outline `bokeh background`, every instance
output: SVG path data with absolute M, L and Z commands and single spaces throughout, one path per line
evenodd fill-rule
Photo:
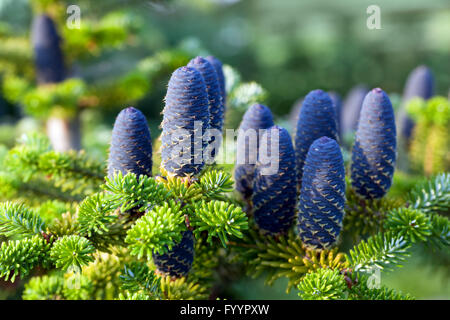
M 272 110 L 279 122 L 292 129 L 289 116 L 297 101 L 314 88 L 337 92 L 343 99 L 355 85 L 383 88 L 390 96 L 395 108 L 399 107 L 405 82 L 411 70 L 420 65 L 426 65 L 432 70 L 435 81 L 435 94 L 448 97 L 450 85 L 450 3 L 446 0 L 342 0 L 169 0 L 165 1 L 115 0 L 102 1 L 86 0 L 65 1 L 49 0 L 0 0 L 0 134 L 0 144 L 10 148 L 22 133 L 34 130 L 45 130 L 45 121 L 55 114 L 48 111 L 47 101 L 37 93 L 32 100 L 14 99 L 14 93 L 21 84 L 13 79 L 26 79 L 26 85 L 33 86 L 34 75 L 30 34 L 33 17 L 44 11 L 53 17 L 61 35 L 68 76 L 82 79 L 84 96 L 81 112 L 67 113 L 64 117 L 77 119 L 80 127 L 80 147 L 99 159 L 106 159 L 112 124 L 119 110 L 129 105 L 139 108 L 148 117 L 153 137 L 158 137 L 165 91 L 171 72 L 197 55 L 214 55 L 233 68 L 236 73 L 226 73 L 248 83 L 257 82 L 261 98 Z M 450 298 L 450 267 L 447 262 L 440 262 L 423 255 L 420 247 L 403 269 L 382 276 L 382 283 L 409 292 L 419 299 Z M 228 289 L 230 296 L 235 298 L 268 299 L 296 298 L 296 294 L 285 295 L 282 280 L 271 287 L 265 287 L 261 279 L 252 280 L 246 279 L 236 283 Z M 77 4 L 81 10 L 81 30 L 67 28 L 65 10 L 69 4 Z M 377 4 L 381 9 L 381 30 L 369 30 L 366 25 L 368 5 Z M 237 127 L 245 105 L 237 115 L 228 115 L 227 127 Z

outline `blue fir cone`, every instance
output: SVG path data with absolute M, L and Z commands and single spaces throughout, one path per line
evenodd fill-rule
M 360 113 L 361 108 L 365 97 L 368 92 L 368 88 L 363 85 L 357 85 L 350 90 L 344 101 L 342 105 L 341 112 L 340 121 L 339 119 L 340 127 L 340 132 L 342 137 L 348 134 L 353 134 L 356 130 Z
M 208 96 L 205 82 L 201 74 L 195 68 L 187 67 L 180 67 L 172 74 L 165 99 L 165 107 L 163 111 L 162 131 L 161 140 L 161 167 L 167 174 L 181 177 L 199 174 L 205 163 L 203 155 L 204 151 L 208 144 L 207 139 L 203 139 L 203 136 L 210 125 L 210 120 Z
M 254 179 L 252 200 L 253 204 L 253 212 L 255 221 L 259 228 L 264 233 L 271 235 L 277 235 L 285 233 L 290 229 L 293 224 L 296 210 L 297 192 L 297 176 L 295 155 L 291 138 L 287 130 L 278 126 L 272 126 L 265 134 L 261 141 L 260 150 L 267 153 L 269 159 L 274 158 L 269 164 L 262 163 L 260 158 L 255 167 L 255 175 Z M 262 171 L 269 169 L 272 164 L 278 166 L 278 171 L 271 173 Z M 271 152 L 271 147 L 273 143 L 278 143 L 278 155 Z
M 49 16 L 43 14 L 35 17 L 32 24 L 31 36 L 34 53 L 34 58 L 37 80 L 39 84 L 54 83 L 63 81 L 65 77 L 64 59 L 61 47 L 61 40 L 57 32 L 54 22 Z
M 409 100 L 417 97 L 426 100 L 430 98 L 434 95 L 434 78 L 432 73 L 430 69 L 423 65 L 414 69 L 409 75 L 405 85 L 402 101 L 402 107 L 399 116 L 399 130 L 402 137 L 407 141 L 411 138 L 412 132 L 414 128 L 415 124 L 412 118 L 410 117 L 405 109 Z
M 374 199 L 383 197 L 388 191 L 391 185 L 393 176 L 396 157 L 396 131 L 394 114 L 392 106 L 389 98 L 385 92 L 378 87 L 369 92 L 364 100 L 360 116 L 358 127 L 352 152 L 351 176 L 353 189 L 360 195 L 368 199 Z
M 297 227 L 299 236 L 305 246 L 311 249 L 327 249 L 336 244 L 342 227 L 342 222 L 344 213 L 345 195 L 345 172 L 343 158 L 339 146 L 335 140 L 327 137 L 322 137 L 314 141 L 309 150 L 306 159 L 303 172 L 302 185 L 298 206 L 299 210 Z
M 301 181 L 304 163 L 310 146 L 315 140 L 323 136 L 325 136 L 337 140 L 336 115 L 332 100 L 327 93 L 319 89 L 310 92 L 305 98 L 301 107 L 295 135 L 295 150 L 299 180 L 298 187 L 301 187 Z
M 245 200 L 250 199 L 253 191 L 254 167 L 257 162 L 251 163 L 250 158 L 250 144 L 248 140 L 239 139 L 250 129 L 255 130 L 258 135 L 260 129 L 266 129 L 274 125 L 272 114 L 269 108 L 260 104 L 254 104 L 248 109 L 244 115 L 239 128 L 240 132 L 238 137 L 237 152 L 239 153 L 243 153 L 245 159 L 244 163 L 237 163 L 235 167 L 234 178 L 235 176 L 235 188 Z M 253 151 L 257 153 L 257 149 Z
M 215 69 L 217 74 L 220 87 L 220 91 L 222 96 L 223 104 L 225 107 L 226 105 L 227 96 L 226 94 L 225 77 L 223 71 L 223 66 L 221 61 L 215 57 L 213 56 L 207 56 L 206 59 L 208 61 L 212 64 Z
M 152 141 L 146 118 L 137 108 L 129 107 L 120 112 L 115 121 L 112 135 L 108 165 L 108 176 L 112 177 L 115 171 L 120 171 L 124 174 L 131 172 L 137 175 L 143 175 L 152 176 Z
M 196 57 L 189 62 L 187 66 L 194 68 L 202 74 L 206 86 L 206 90 L 208 95 L 210 118 L 210 128 L 219 130 L 222 133 L 222 129 L 224 117 L 224 108 L 218 76 L 216 71 L 214 67 L 205 59 L 201 57 Z
M 188 230 L 183 233 L 183 236 L 180 242 L 172 247 L 172 250 L 170 250 L 166 253 L 161 255 L 157 254 L 152 255 L 154 264 L 157 268 L 158 272 L 169 276 L 179 278 L 187 275 L 192 266 L 193 261 L 194 257 L 194 237 L 192 231 Z

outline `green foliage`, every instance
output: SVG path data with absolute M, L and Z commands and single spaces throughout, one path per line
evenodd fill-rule
M 410 195 L 410 201 L 412 208 L 421 210 L 427 213 L 439 213 L 448 214 L 450 211 L 450 173 L 441 173 L 421 186 L 419 186 L 412 191 Z
M 232 191 L 233 184 L 233 180 L 231 179 L 231 175 L 222 171 L 215 170 L 211 170 L 204 173 L 200 178 L 199 182 L 202 188 L 202 192 L 203 196 L 212 199 L 222 200 L 226 199 L 223 194 Z
M 57 274 L 47 275 L 39 277 L 34 277 L 26 284 L 22 299 L 27 300 L 87 300 L 91 298 L 92 294 L 92 284 L 89 279 L 81 275 L 69 275 L 69 277 L 63 277 L 63 275 L 55 273 Z
M 125 241 L 130 244 L 130 253 L 140 258 L 144 256 L 150 259 L 153 252 L 163 254 L 171 250 L 175 243 L 181 242 L 182 232 L 186 230 L 184 222 L 184 214 L 179 203 L 171 201 L 159 206 L 155 207 L 137 221 L 135 225 L 129 230 Z
M 428 124 L 434 124 L 443 126 L 447 126 L 450 122 L 450 103 L 446 97 L 438 96 L 430 98 L 427 102 L 420 98 L 415 98 L 409 101 L 407 107 L 406 107 L 409 114 L 416 122 L 420 122 L 424 121 Z
M 229 245 L 235 247 L 236 253 L 239 258 L 243 260 L 247 268 L 247 274 L 254 277 L 267 273 L 267 278 L 266 283 L 271 286 L 277 278 L 285 277 L 289 279 L 287 290 L 288 293 L 292 287 L 297 286 L 308 271 L 323 268 L 338 269 L 342 269 L 348 266 L 348 262 L 345 261 L 345 255 L 338 253 L 335 249 L 318 251 L 304 249 L 302 244 L 298 237 L 292 232 L 285 236 L 274 237 L 262 236 L 252 229 L 250 229 L 243 242 L 230 242 Z
M 419 98 L 410 101 L 407 106 L 407 110 L 410 114 L 417 124 L 414 128 L 412 140 L 410 147 L 410 156 L 413 169 L 428 176 L 450 170 L 450 143 L 448 137 L 448 129 L 450 125 L 450 104 L 447 98 L 436 96 L 426 101 Z
M 228 241 L 228 235 L 237 237 L 238 238 L 243 238 L 242 230 L 248 229 L 248 218 L 241 208 L 223 201 L 212 200 L 214 201 L 203 201 L 195 204 L 190 215 L 190 220 L 191 226 L 195 227 L 194 232 L 198 237 L 203 231 L 208 231 L 208 242 L 212 243 L 212 237 L 218 237 L 225 248 Z
M 86 198 L 80 205 L 78 211 L 78 222 L 80 226 L 80 232 L 87 235 L 89 238 L 95 234 L 102 234 L 109 231 L 108 225 L 118 219 L 117 215 L 111 215 L 112 210 L 111 203 L 107 197 L 102 193 L 97 193 L 93 195 Z
M 207 289 L 205 286 L 193 281 L 189 281 L 186 277 L 178 278 L 173 280 L 168 276 L 161 278 L 160 289 L 162 293 L 164 299 L 171 300 L 204 300 L 208 298 Z
M 407 249 L 409 249 L 410 245 L 403 237 L 391 234 L 393 233 L 385 232 L 387 233 L 379 233 L 366 240 L 362 241 L 349 251 L 349 255 L 347 259 L 350 265 L 356 272 L 363 271 L 370 271 L 374 268 L 390 270 L 396 265 L 398 265 L 405 260 L 408 255 Z
M 378 199 L 364 199 L 356 194 L 349 184 L 347 184 L 346 193 L 346 199 L 344 220 L 343 223 L 344 231 L 352 235 L 354 238 L 366 235 L 372 235 L 379 231 L 383 225 L 383 221 L 387 213 L 398 206 L 397 202 L 385 197 Z
M 35 213 L 31 210 L 27 208 L 22 204 L 8 202 L 0 204 L 0 234 L 9 237 L 14 236 L 27 237 L 39 234 L 45 229 L 45 225 L 40 216 Z
M 443 216 L 437 215 L 432 215 L 430 219 L 431 221 L 431 235 L 429 239 L 434 246 L 448 249 L 450 245 L 450 222 L 449 218 Z
M 304 300 L 341 300 L 346 298 L 345 294 L 346 292 L 346 283 L 339 270 L 323 269 L 318 269 L 317 271 L 306 275 L 298 286 L 299 292 L 299 296 Z
M 144 295 L 147 297 L 155 299 L 159 298 L 161 294 L 160 289 L 160 284 L 161 278 L 157 277 L 154 272 L 149 269 L 147 265 L 143 263 L 139 263 L 135 262 L 129 266 L 125 266 L 123 272 L 120 277 L 122 284 L 120 288 L 126 292 L 127 296 L 132 297 L 136 294 Z
M 66 118 L 74 117 L 79 101 L 86 91 L 86 85 L 81 79 L 69 79 L 60 83 L 36 87 L 25 92 L 20 102 L 23 104 L 27 113 L 33 116 L 41 118 L 46 118 L 52 115 L 57 115 Z
M 39 265 L 49 265 L 46 256 L 50 246 L 41 236 L 34 236 L 31 238 L 27 238 L 19 240 L 3 242 L 0 248 L 0 277 L 2 277 L 6 280 L 11 280 L 13 283 L 18 275 L 23 278 L 29 274 L 33 268 Z
M 411 295 L 402 293 L 384 286 L 376 285 L 372 283 L 370 276 L 362 274 L 357 274 L 347 278 L 346 281 L 351 282 L 348 288 L 348 299 L 351 300 L 412 300 L 414 299 Z
M 15 147 L 11 149 L 5 157 L 4 165 L 6 173 L 0 175 L 11 188 L 26 189 L 30 189 L 40 191 L 45 193 L 46 189 L 41 187 L 37 187 L 42 181 L 50 186 L 50 191 L 49 198 L 56 197 L 65 200 L 79 200 L 75 196 L 81 195 L 85 196 L 97 190 L 98 186 L 103 180 L 103 165 L 94 161 L 86 156 L 84 152 L 77 153 L 73 151 L 62 153 L 51 150 L 50 144 L 47 138 L 37 134 L 29 135 L 25 135 L 19 140 L 19 144 Z M 60 198 L 57 194 L 61 194 Z
M 88 239 L 75 235 L 71 235 L 69 236 L 64 236 L 56 241 L 51 248 L 50 255 L 56 266 L 65 270 L 72 270 L 76 272 L 80 272 L 82 266 L 86 265 L 90 262 L 95 260 L 92 255 L 95 251 L 93 246 Z
M 122 213 L 135 208 L 140 211 L 146 210 L 152 203 L 161 204 L 169 197 L 169 191 L 165 189 L 163 184 L 157 182 L 154 178 L 143 175 L 137 176 L 133 173 L 130 172 L 124 175 L 120 172 L 116 172 L 112 178 L 107 177 L 106 182 L 103 186 L 104 189 L 112 194 L 109 200 L 113 206 L 120 207 Z
M 50 276 L 46 275 L 41 277 L 35 277 L 31 278 L 29 282 L 25 284 L 25 289 L 22 298 L 25 300 L 60 300 L 62 296 L 63 278 L 59 276 L 55 275 Z
M 431 223 L 430 218 L 423 213 L 417 210 L 403 208 L 399 208 L 390 212 L 385 222 L 385 228 L 389 230 L 393 233 L 414 243 L 418 241 L 425 241 L 427 237 L 431 235 Z

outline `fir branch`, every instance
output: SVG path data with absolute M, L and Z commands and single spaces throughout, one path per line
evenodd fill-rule
M 112 223 L 118 218 L 117 215 L 110 215 L 114 208 L 108 198 L 102 193 L 97 193 L 88 197 L 80 204 L 78 211 L 78 221 L 80 225 L 80 232 L 90 237 L 94 234 L 102 234 L 109 231 L 108 226 Z
M 93 285 L 91 281 L 86 277 L 79 274 L 66 277 L 59 273 L 54 273 L 54 274 L 31 278 L 29 282 L 25 284 L 25 289 L 21 299 L 28 300 L 88 300 L 91 298 Z
M 145 296 L 155 299 L 159 298 L 161 294 L 160 289 L 160 278 L 156 276 L 154 272 L 149 270 L 148 266 L 144 263 L 135 262 L 130 265 L 125 265 L 124 269 L 122 273 L 119 277 L 121 281 L 121 289 L 129 293 L 134 294 L 145 294 Z
M 275 237 L 267 236 L 263 237 L 251 228 L 242 243 L 227 243 L 237 251 L 237 256 L 241 258 L 247 267 L 247 274 L 253 277 L 257 277 L 264 273 L 268 274 L 267 275 L 266 283 L 271 286 L 275 280 L 282 277 L 287 277 L 289 280 L 286 292 L 289 292 L 293 286 L 297 286 L 308 271 L 324 268 L 340 270 L 349 266 L 349 263 L 345 259 L 345 255 L 337 252 L 337 249 L 327 250 L 305 250 L 301 242 L 295 234 L 291 231 L 286 236 Z
M 71 212 L 67 212 L 62 214 L 60 218 L 54 219 L 48 228 L 49 232 L 50 233 L 57 237 L 61 237 L 75 234 L 79 233 L 79 228 L 80 228 L 79 224 L 77 220 L 77 215 Z
M 25 289 L 21 299 L 25 300 L 58 300 L 62 299 L 62 291 L 64 283 L 63 278 L 58 275 L 47 275 L 40 277 L 35 277 L 31 278 L 29 282 L 25 284 Z
M 212 237 L 218 237 L 221 241 L 222 244 L 225 248 L 228 241 L 228 236 L 234 236 L 239 238 L 243 238 L 242 230 L 248 229 L 248 218 L 241 208 L 227 202 L 215 200 L 211 201 L 207 201 L 203 200 L 201 203 L 194 203 L 190 217 L 190 222 L 193 227 L 195 227 L 194 232 L 197 235 L 204 231 L 208 231 L 208 242 L 212 244 Z
M 409 255 L 406 249 L 409 249 L 410 245 L 402 236 L 395 236 L 391 233 L 387 232 L 385 233 L 379 233 L 366 240 L 362 241 L 352 249 L 350 251 L 350 257 L 347 255 L 347 260 L 352 268 L 357 272 L 360 271 L 369 271 L 375 267 L 381 269 L 390 269 L 390 266 L 397 265 Z
M 428 239 L 437 247 L 442 248 L 448 248 L 450 245 L 450 219 L 446 217 L 434 214 L 430 216 L 431 224 L 431 234 Z
M 351 186 L 347 182 L 345 212 L 343 226 L 345 232 L 349 232 L 355 239 L 364 235 L 373 235 L 380 231 L 387 213 L 399 206 L 398 203 L 386 197 L 378 199 L 366 199 L 358 195 Z
M 303 279 L 298 286 L 299 291 L 298 295 L 304 300 L 342 300 L 346 298 L 346 283 L 344 277 L 340 274 L 339 270 L 323 269 L 318 269 L 317 271 L 307 274 Z
M 431 235 L 431 231 L 432 225 L 429 217 L 423 213 L 417 210 L 404 208 L 400 208 L 391 211 L 388 215 L 385 222 L 385 228 L 398 236 L 402 237 L 414 243 L 418 241 L 424 241 Z
M 209 199 L 225 200 L 223 193 L 231 192 L 233 189 L 233 182 L 230 174 L 222 171 L 215 170 L 211 170 L 205 172 L 200 178 L 199 183 L 202 188 L 203 192 L 203 196 Z
M 125 212 L 137 207 L 139 208 L 138 210 L 143 211 L 153 204 L 161 204 L 169 197 L 170 193 L 164 186 L 153 178 L 145 175 L 141 175 L 138 177 L 133 173 L 129 172 L 124 176 L 120 171 L 116 171 L 112 178 L 107 177 L 103 189 L 111 193 L 112 195 L 110 201 L 113 206 L 121 207 L 121 212 Z
M 10 237 L 12 236 L 29 237 L 41 233 L 45 228 L 45 224 L 42 220 L 39 215 L 27 208 L 23 204 L 7 202 L 0 204 L 0 234 Z
M 443 173 L 438 175 L 434 178 L 421 186 L 418 187 L 411 192 L 410 197 L 410 201 L 412 208 L 421 210 L 426 213 L 437 213 L 448 214 L 450 211 L 450 173 Z
M 182 232 L 186 230 L 184 222 L 184 214 L 179 203 L 172 200 L 163 205 L 154 207 L 153 209 L 138 220 L 135 224 L 128 232 L 125 242 L 129 244 L 130 253 L 140 258 L 144 256 L 151 257 L 153 252 L 160 254 L 167 253 L 177 243 L 181 241 L 182 236 Z
M 24 277 L 28 275 L 33 268 L 41 264 L 47 265 L 46 256 L 49 250 L 50 246 L 41 236 L 34 236 L 31 238 L 27 238 L 20 240 L 10 241 L 2 243 L 0 249 L 0 277 L 4 277 L 5 279 L 14 282 L 17 276 Z
M 186 203 L 193 202 L 201 199 L 203 190 L 202 189 L 196 181 L 195 178 L 187 177 L 182 178 L 173 176 L 169 176 L 165 177 L 156 177 L 157 180 L 165 185 L 166 189 L 170 190 L 170 197 Z
M 46 200 L 52 200 L 56 199 L 65 202 L 77 202 L 84 199 L 78 195 L 72 195 L 54 186 L 54 183 L 50 183 L 48 179 L 40 176 L 26 181 L 19 176 L 10 172 L 0 172 L 0 192 L 2 195 L 2 199 L 7 200 L 18 200 L 25 201 L 28 203 L 40 203 Z
M 75 235 L 68 236 L 64 236 L 56 241 L 53 245 L 50 252 L 50 256 L 55 264 L 57 268 L 61 268 L 64 270 L 72 270 L 76 272 L 80 272 L 82 266 L 86 265 L 90 262 L 94 261 L 94 258 L 92 256 L 95 250 L 93 246 L 89 240 L 83 237 Z
M 199 283 L 190 280 L 184 277 L 173 279 L 169 276 L 161 277 L 160 285 L 160 289 L 163 295 L 164 299 L 171 300 L 204 300 L 208 298 L 207 288 Z
M 348 295 L 347 299 L 352 300 L 412 300 L 414 299 L 411 295 L 400 292 L 386 287 L 374 284 L 371 280 L 371 276 L 365 274 L 357 273 L 351 275 L 347 279 L 348 291 Z
M 70 191 L 71 195 L 88 194 L 97 189 L 99 184 L 103 181 L 103 165 L 88 158 L 84 152 L 77 153 L 73 151 L 62 153 L 51 150 L 49 142 L 47 138 L 36 134 L 22 137 L 19 144 L 8 152 L 4 162 L 8 170 L 16 175 L 26 182 L 44 177 L 63 192 Z

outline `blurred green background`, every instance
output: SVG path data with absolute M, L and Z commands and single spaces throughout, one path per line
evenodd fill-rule
M 155 58 L 167 68 L 160 67 L 143 94 L 132 103 L 146 114 L 150 122 L 153 138 L 157 137 L 166 86 L 171 72 L 194 56 L 212 54 L 239 71 L 243 80 L 258 82 L 268 93 L 266 103 L 279 118 L 288 114 L 296 101 L 315 88 L 338 92 L 343 98 L 354 85 L 363 84 L 370 88 L 380 87 L 393 96 L 401 94 L 408 74 L 418 65 L 426 64 L 434 72 L 437 95 L 448 96 L 450 86 L 450 2 L 446 0 L 370 0 L 179 0 L 157 1 L 119 0 L 97 1 L 92 0 L 66 1 L 41 0 L 34 2 L 45 3 L 59 2 L 62 7 L 75 3 L 81 7 L 81 24 L 86 20 L 97 22 L 108 12 L 125 13 L 132 30 L 123 42 L 85 57 L 81 54 L 73 64 L 76 74 L 86 82 L 88 87 L 95 86 L 99 79 L 104 82 L 113 81 L 120 75 L 129 71 L 154 68 Z M 447 262 L 437 264 L 435 260 L 423 256 L 419 247 L 404 268 L 382 276 L 382 284 L 408 292 L 420 299 L 450 298 L 450 267 Z M 98 157 L 105 157 L 113 121 L 118 111 L 123 108 L 122 101 L 114 99 L 107 104 L 86 110 L 81 116 L 82 126 L 82 147 Z M 0 0 L 0 36 L 9 39 L 28 39 L 33 16 L 32 1 L 24 0 Z M 19 133 L 42 126 L 38 120 L 24 117 L 18 105 L 0 96 L 0 111 L 1 117 L 0 141 L 10 147 Z M 246 280 L 238 281 L 229 290 L 229 296 L 236 298 L 265 299 L 296 298 L 296 294 L 285 295 L 282 280 L 271 287 L 265 287 L 262 280 Z M 366 25 L 368 5 L 377 4 L 381 9 L 381 30 L 369 30 Z M 7 53 L 6 42 L 0 42 L 0 57 L 6 57 L 5 61 L 20 64 L 20 48 L 15 46 Z M 163 52 L 179 52 L 176 58 L 165 59 Z M 75 41 L 67 29 L 64 34 L 66 42 Z M 125 92 L 133 88 L 125 86 Z M 96 44 L 90 43 L 87 50 Z

